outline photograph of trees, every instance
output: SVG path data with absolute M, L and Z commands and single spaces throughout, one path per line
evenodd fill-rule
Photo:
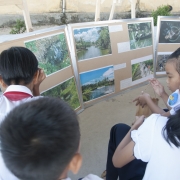
M 86 102 L 100 97 L 114 92 L 114 68 L 113 66 L 109 66 L 103 68 L 90 71 L 81 73 L 80 76 L 80 80 L 82 88 L 83 97 L 83 101 Z
M 65 35 L 66 34 L 63 33 L 59 34 L 43 38 L 25 42 L 25 46 L 33 52 L 38 60 L 39 64 L 39 67 L 44 69 L 44 70 L 47 76 L 48 75 L 64 68 L 70 65 L 70 58 L 66 41 Z
M 134 64 L 132 64 L 132 81 L 134 81 L 142 78 L 147 77 L 153 74 L 153 60 L 151 59 L 146 61 L 145 61 Z
M 161 21 L 160 33 L 159 38 L 159 43 L 180 43 L 180 21 Z
M 164 55 L 159 55 L 157 56 L 156 71 L 159 72 L 165 72 L 165 65 L 169 56 L 171 55 L 169 54 L 170 55 L 166 54 Z
M 68 80 L 49 90 L 41 94 L 43 96 L 59 97 L 60 98 L 68 103 L 73 109 L 77 109 L 80 105 L 79 99 L 76 87 L 74 78 L 72 78 Z
M 107 55 L 112 53 L 111 48 L 111 44 L 110 39 L 109 30 L 108 26 L 104 26 L 100 27 L 93 27 L 89 28 L 75 29 L 74 32 L 74 36 L 76 48 L 76 52 L 77 54 L 78 60 L 81 60 L 88 59 L 100 56 Z
M 138 23 L 128 24 L 128 28 L 130 43 L 130 49 L 136 49 L 145 47 L 153 45 L 152 44 L 152 37 L 151 22 L 147 22 L 143 23 Z

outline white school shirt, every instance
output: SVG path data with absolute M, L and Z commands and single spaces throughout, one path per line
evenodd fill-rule
M 29 101 L 34 100 L 40 97 L 41 96 L 34 97 L 30 97 L 17 101 L 11 101 L 3 95 L 1 95 L 0 98 L 0 123 L 1 123 L 7 114 L 15 107 L 21 104 Z M 0 180 L 18 180 L 18 178 L 13 175 L 7 168 L 2 157 L 1 152 L 0 153 Z M 8 86 L 5 92 L 12 92 L 10 91 L 17 92 L 21 92 L 26 93 L 32 96 L 33 96 L 31 91 L 25 86 L 17 85 L 11 85 L 9 86 Z
M 176 111 L 180 109 L 180 96 L 179 89 L 178 89 L 170 95 L 167 101 L 167 105 L 171 107 L 173 109 L 170 110 L 170 114 L 173 115 L 177 112 Z
M 89 175 L 83 178 L 82 180 L 103 180 L 103 179 L 95 175 L 91 174 L 89 174 Z M 62 179 L 65 180 L 72 180 L 69 178 L 65 178 L 67 179 Z
M 158 114 L 152 114 L 151 116 L 147 118 L 143 124 L 137 129 L 139 130 L 133 130 L 131 133 L 131 137 L 134 142 L 135 142 L 134 151 L 134 155 L 136 159 L 140 159 L 145 162 L 148 162 L 143 180 L 180 180 L 180 169 L 179 171 L 180 163 L 180 148 L 175 147 L 173 144 L 169 145 L 166 141 L 162 135 L 162 130 L 164 126 L 165 126 L 168 119 L 167 117 L 164 117 Z

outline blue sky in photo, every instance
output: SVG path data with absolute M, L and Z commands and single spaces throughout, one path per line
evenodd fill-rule
M 80 80 L 82 85 L 94 84 L 97 83 L 97 82 L 102 80 L 107 77 L 111 80 L 115 79 L 114 78 L 114 70 L 113 66 L 109 66 L 104 68 L 103 68 L 92 71 L 87 72 L 80 74 Z
M 89 42 L 96 42 L 99 37 L 98 31 L 102 28 L 100 27 L 93 27 L 91 28 L 76 29 L 75 28 L 74 33 L 75 40 L 80 40 L 80 38 L 83 38 L 84 41 Z

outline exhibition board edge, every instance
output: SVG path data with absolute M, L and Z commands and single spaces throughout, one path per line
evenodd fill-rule
M 156 37 L 155 53 L 155 67 L 156 65 L 155 70 L 157 66 L 157 62 L 158 50 L 159 38 L 160 34 L 161 22 L 161 20 L 166 19 L 178 20 L 179 19 L 180 21 L 180 16 L 158 16 L 157 24 Z M 156 72 L 155 76 L 156 78 L 159 77 L 164 77 L 167 75 L 165 74 L 157 74 Z
M 63 30 L 65 34 L 67 44 L 69 52 L 69 53 L 71 60 L 71 64 L 72 68 L 71 68 L 74 75 L 76 87 L 80 104 L 80 106 L 76 109 L 75 110 L 78 115 L 83 109 L 84 111 L 84 106 L 81 100 L 80 101 L 81 94 L 79 92 L 79 86 L 76 80 L 77 80 L 76 76 L 77 72 L 76 71 L 76 67 L 72 59 L 71 52 L 71 45 L 67 28 L 67 25 L 63 25 L 61 26 L 57 26 L 49 28 L 39 30 L 27 33 L 20 34 L 16 35 L 2 35 L 0 39 L 0 45 L 5 43 L 10 43 L 11 41 L 15 41 L 20 39 L 29 38 L 33 37 L 32 38 L 32 40 L 34 36 L 41 35 L 52 32 L 52 35 L 54 31 Z M 44 92 L 46 91 L 45 89 Z
M 78 87 L 81 89 L 79 89 L 81 96 L 82 103 L 84 104 L 84 108 L 86 108 L 92 105 L 109 98 L 114 96 L 117 95 L 123 91 L 124 91 L 124 89 L 119 92 L 115 92 L 108 95 L 103 96 L 87 102 L 83 102 L 82 92 L 80 80 L 80 77 L 78 69 L 78 65 L 77 61 L 75 45 L 74 41 L 73 30 L 73 28 L 74 30 L 77 26 L 78 28 L 82 26 L 82 27 L 93 26 L 103 25 L 107 23 L 107 26 L 109 26 L 109 24 L 113 24 L 116 25 L 116 23 L 126 22 L 126 23 L 130 22 L 132 23 L 140 21 L 149 21 L 151 22 L 152 40 L 152 51 L 153 61 L 153 65 L 154 71 L 155 69 L 155 60 L 154 45 L 155 47 L 154 40 L 154 22 L 153 17 L 150 17 L 146 18 L 142 18 L 124 19 L 118 20 L 102 21 L 92 22 L 78 23 L 68 24 L 68 28 L 71 44 L 72 53 L 72 57 L 71 58 L 74 63 L 75 64 L 76 64 L 77 71 L 78 73 L 76 77 L 77 77 L 76 83 L 77 81 L 79 85 Z M 145 83 L 143 82 L 142 82 L 132 86 L 131 87 L 125 88 L 125 90 L 130 89 L 133 87 L 137 87 L 135 86 Z M 153 76 L 155 76 L 155 71 L 153 72 Z

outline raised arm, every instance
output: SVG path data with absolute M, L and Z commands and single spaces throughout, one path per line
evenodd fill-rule
M 40 92 L 39 87 L 42 82 L 46 77 L 46 76 L 43 70 L 42 69 L 38 69 L 36 77 L 33 88 L 33 95 L 35 96 L 39 96 L 40 94 Z
M 154 79 L 150 79 L 149 81 L 157 95 L 160 97 L 161 97 L 165 104 L 168 108 L 169 110 L 169 106 L 167 104 L 168 97 L 169 97 L 167 93 L 165 92 L 164 87 L 157 79 L 153 78 Z
M 143 107 L 146 105 L 149 107 L 153 114 L 154 113 L 160 114 L 164 113 L 163 109 L 162 109 L 157 105 L 153 102 L 149 94 L 142 92 L 142 95 L 141 95 L 134 100 L 132 101 L 137 103 L 135 104 L 138 105 L 139 105 Z
M 113 163 L 114 166 L 118 168 L 120 168 L 127 164 L 128 163 L 135 159 L 134 154 L 133 156 L 134 152 L 133 151 L 135 143 L 132 141 L 131 136 L 131 131 L 137 129 L 138 129 L 138 128 L 143 122 L 145 117 L 143 116 L 139 116 L 141 117 L 138 117 L 133 125 L 129 131 L 121 142 L 116 149 L 115 153 L 114 154 L 112 159 Z

